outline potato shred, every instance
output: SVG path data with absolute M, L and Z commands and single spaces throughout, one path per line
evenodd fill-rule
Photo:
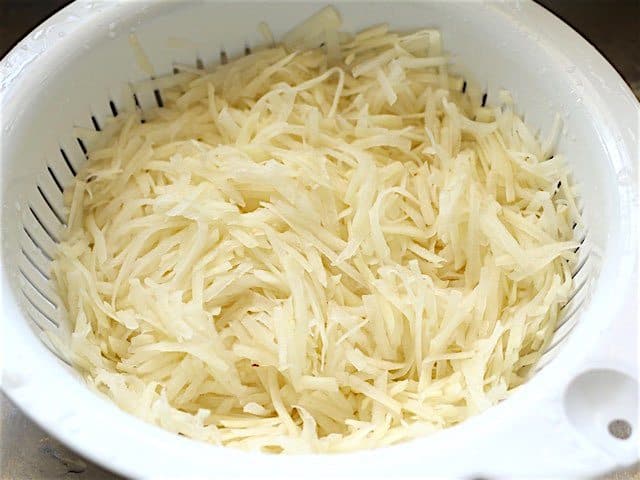
M 560 126 L 557 121 L 550 138 L 540 142 L 516 114 L 506 94 L 498 107 L 482 106 L 471 85 L 450 74 L 438 31 L 425 30 L 399 35 L 381 24 L 352 36 L 339 32 L 339 15 L 329 8 L 285 36 L 284 40 L 209 70 L 180 67 L 179 73 L 132 86 L 137 91 L 159 88 L 165 107 L 119 115 L 91 140 L 89 159 L 65 193 L 69 226 L 52 268 L 68 322 L 48 338 L 85 375 L 88 382 L 123 409 L 174 432 L 213 443 L 269 452 L 338 452 L 390 444 L 454 425 L 502 400 L 527 377 L 552 335 L 561 309 L 572 291 L 573 230 L 579 216 L 563 158 L 551 155 Z

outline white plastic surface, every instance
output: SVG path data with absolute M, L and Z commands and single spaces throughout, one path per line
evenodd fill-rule
M 558 147 L 569 159 L 582 190 L 591 251 L 588 300 L 581 304 L 576 324 L 544 368 L 502 404 L 451 429 L 414 441 L 378 450 L 331 456 L 271 456 L 218 448 L 179 437 L 137 420 L 87 389 L 78 375 L 51 353 L 38 338 L 36 324 L 55 316 L 55 292 L 38 271 L 45 272 L 60 226 L 35 187 L 40 185 L 55 211 L 62 211 L 48 165 L 60 183 L 67 184 L 73 177 L 59 154 L 62 147 L 72 168 L 84 159 L 71 127 L 90 127 L 92 114 L 100 124 L 110 113 L 109 100 L 122 110 L 132 99 L 126 83 L 147 77 L 137 64 L 127 36 L 134 30 L 159 75 L 171 71 L 173 62 L 195 64 L 196 58 L 214 64 L 222 48 L 232 57 L 259 40 L 256 24 L 266 20 L 278 36 L 325 4 L 304 2 L 276 3 L 159 2 L 76 2 L 39 27 L 0 63 L 2 104 L 2 337 L 4 357 L 2 388 L 35 421 L 83 455 L 124 475 L 148 478 L 193 478 L 207 475 L 232 476 L 348 476 L 425 475 L 502 477 L 523 475 L 571 477 L 595 474 L 636 461 L 637 434 L 622 443 L 605 441 L 598 426 L 622 415 L 637 429 L 637 410 L 632 403 L 638 387 L 637 332 L 638 103 L 616 72 L 575 32 L 537 5 L 527 1 L 502 4 L 443 2 L 386 3 L 336 2 L 349 31 L 385 21 L 398 30 L 432 26 L 443 31 L 444 43 L 468 78 L 487 88 L 489 104 L 501 88 L 509 89 L 528 122 L 546 132 L 556 111 L 562 115 L 566 131 Z M 619 377 L 630 394 L 590 403 L 582 393 L 607 385 L 588 371 L 613 370 L 614 387 Z M 34 280 L 35 287 L 18 276 L 19 268 Z M 140 96 L 143 107 L 153 102 L 153 96 Z M 45 297 L 29 293 L 32 288 L 43 292 Z M 36 237 L 38 248 L 22 227 Z M 582 378 L 576 394 L 574 378 Z M 29 213 L 32 206 L 41 224 Z
M 638 447 L 638 425 L 636 415 L 638 410 L 637 383 L 629 376 L 616 370 L 602 369 L 594 369 L 581 374 L 572 381 L 567 389 L 565 397 L 565 408 L 568 419 L 579 432 L 603 449 L 614 455 L 620 455 L 621 450 L 626 450 L 630 461 L 634 460 Z M 628 425 L 630 431 L 621 438 L 613 434 L 609 428 L 609 424 L 621 421 Z

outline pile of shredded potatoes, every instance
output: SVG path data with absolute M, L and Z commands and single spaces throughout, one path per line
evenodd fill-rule
M 127 411 L 174 432 L 213 443 L 269 452 L 333 452 L 385 445 L 454 425 L 502 400 L 523 381 L 551 338 L 560 310 L 572 290 L 570 268 L 577 245 L 571 228 L 579 218 L 563 159 L 550 155 L 559 129 L 541 143 L 515 113 L 507 95 L 497 108 L 482 107 L 461 79 L 449 75 L 437 30 L 393 34 L 383 24 L 351 36 L 339 32 L 335 11 L 329 9 L 286 36 L 282 44 L 260 49 L 210 70 L 181 68 L 179 73 L 135 87 L 160 89 L 165 107 L 118 116 L 95 141 L 86 164 L 65 193 L 69 209 L 68 230 L 52 267 L 69 321 L 68 331 L 51 338 L 94 387 Z

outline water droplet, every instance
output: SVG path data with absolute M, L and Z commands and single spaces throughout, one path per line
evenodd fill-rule
M 34 33 L 33 38 L 35 40 L 39 39 L 44 33 L 44 31 L 43 29 L 39 29 Z
M 18 373 L 12 372 L 5 372 L 4 376 L 6 385 L 9 389 L 21 387 L 25 382 L 26 377 Z
M 631 182 L 631 176 L 628 168 L 623 168 L 618 172 L 617 177 L 619 183 L 623 185 L 630 184 Z
M 65 32 L 61 31 L 59 33 L 58 31 L 58 36 L 59 38 L 63 38 L 65 36 Z

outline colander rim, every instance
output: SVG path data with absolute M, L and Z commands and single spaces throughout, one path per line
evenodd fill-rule
M 79 381 L 71 377 L 54 379 L 46 378 L 47 368 L 52 368 L 51 355 L 32 334 L 20 351 L 27 359 L 28 374 L 34 375 L 28 380 L 15 381 L 3 367 L 2 388 L 11 400 L 31 419 L 49 433 L 85 457 L 113 471 L 133 477 L 150 475 L 148 460 L 164 456 L 192 460 L 196 455 L 219 458 L 215 451 L 229 462 L 252 463 L 255 471 L 287 468 L 288 472 L 304 471 L 310 465 L 317 469 L 315 473 L 354 471 L 363 468 L 374 474 L 381 465 L 381 457 L 406 458 L 398 452 L 427 452 L 439 442 L 455 442 L 455 437 L 495 433 L 504 420 L 518 414 L 518 409 L 544 397 L 540 392 L 546 388 L 561 387 L 570 379 L 572 373 L 581 369 L 582 352 L 595 342 L 593 329 L 579 323 L 569 342 L 554 361 L 515 392 L 511 398 L 459 425 L 433 435 L 390 447 L 327 457 L 318 455 L 290 457 L 246 453 L 230 449 L 216 450 L 211 446 L 176 436 L 122 412 L 109 401 L 96 396 Z M 545 32 L 572 41 L 572 47 L 591 61 L 592 74 L 606 78 L 623 99 L 617 113 L 628 120 L 638 115 L 638 104 L 627 86 L 618 74 L 598 52 L 573 30 L 542 7 L 525 0 L 519 10 L 503 5 L 491 5 L 495 13 L 508 16 L 510 20 L 524 23 L 532 18 L 545 23 Z M 615 240 L 609 248 L 619 248 L 621 252 L 615 262 L 607 261 L 603 267 L 616 273 L 617 282 L 606 289 L 618 296 L 622 290 L 633 299 L 632 286 L 633 273 L 627 266 L 637 264 L 637 219 L 629 218 L 620 220 L 612 234 Z M 118 444 L 116 433 L 125 433 L 127 442 L 147 442 L 137 447 L 147 450 L 143 460 L 133 458 L 131 453 L 121 457 L 108 452 L 95 436 L 82 432 L 83 423 L 92 419 L 109 432 L 109 444 Z M 115 17 L 142 7 L 114 2 L 88 14 L 85 2 L 73 2 L 36 28 L 43 28 L 63 24 L 69 15 L 95 18 L 96 14 Z M 9 60 L 20 72 L 3 86 L 1 104 L 14 108 L 8 98 L 18 82 L 51 46 L 34 56 L 32 52 L 21 52 L 22 41 L 0 62 L 0 67 L 6 67 Z M 20 309 L 14 295 L 4 295 L 3 306 L 5 328 L 4 342 L 23 342 L 28 329 L 25 323 L 11 317 L 19 315 Z M 634 168 L 633 145 L 613 145 L 612 153 L 621 166 Z M 637 211 L 637 184 L 618 185 L 619 200 Z M 71 394 L 66 401 L 54 395 L 46 399 L 46 385 L 60 389 L 68 389 Z M 196 474 L 214 463 L 208 460 L 185 467 Z M 2 292 L 12 291 L 6 269 L 2 268 Z M 89 28 L 88 24 L 70 26 L 69 36 L 77 29 Z M 638 377 L 633 365 L 619 367 Z M 91 406 L 103 412 L 102 418 L 95 419 Z M 604 311 L 590 306 L 592 316 Z M 563 369 L 551 368 L 554 363 L 562 363 Z M 60 422 L 66 422 L 66 427 L 60 428 Z

